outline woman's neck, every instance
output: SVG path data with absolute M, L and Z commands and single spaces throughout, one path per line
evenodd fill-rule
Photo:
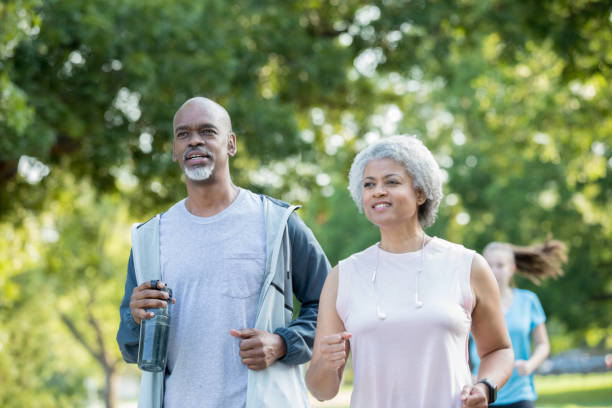
M 500 299 L 503 307 L 504 312 L 506 312 L 510 307 L 512 303 L 514 295 L 512 289 L 512 287 L 507 284 L 499 284 Z
M 428 241 L 428 237 L 419 225 L 418 226 L 406 227 L 402 228 L 401 226 L 397 227 L 380 228 L 381 233 L 380 248 L 388 252 L 397 253 L 411 252 L 420 250 Z

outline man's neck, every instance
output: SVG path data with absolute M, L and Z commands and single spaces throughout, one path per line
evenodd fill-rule
M 185 203 L 187 210 L 192 214 L 201 217 L 209 217 L 219 213 L 231 205 L 236 198 L 239 192 L 239 188 L 237 187 L 229 179 L 224 182 L 203 183 L 193 182 L 187 182 L 187 189 L 188 197 Z

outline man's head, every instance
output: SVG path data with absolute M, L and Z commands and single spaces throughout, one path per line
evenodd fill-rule
M 219 104 L 205 97 L 195 97 L 188 100 L 179 108 L 174 117 L 173 124 L 174 139 L 173 144 L 173 161 L 177 162 L 189 180 L 194 181 L 213 181 L 217 175 L 229 175 L 228 159 L 236 154 L 236 142 L 228 112 Z

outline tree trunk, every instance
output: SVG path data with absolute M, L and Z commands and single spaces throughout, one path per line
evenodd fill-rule
M 114 367 L 105 366 L 105 386 L 103 392 L 104 396 L 104 400 L 106 408 L 115 408 L 115 404 L 116 400 L 115 398 L 116 388 L 116 373 Z
M 61 318 L 72 334 L 96 360 L 104 370 L 105 378 L 105 385 L 103 391 L 103 395 L 106 408 L 115 408 L 116 404 L 115 398 L 116 382 L 116 369 L 118 361 L 114 359 L 107 354 L 102 331 L 99 325 L 88 306 L 89 317 L 88 315 L 88 322 L 93 329 L 96 336 L 97 347 L 89 343 L 86 338 L 67 314 L 60 314 Z

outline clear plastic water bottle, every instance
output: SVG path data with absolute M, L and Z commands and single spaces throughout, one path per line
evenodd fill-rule
M 172 290 L 166 287 L 160 290 L 169 293 L 166 307 L 155 309 L 147 309 L 155 314 L 152 318 L 142 320 L 140 328 L 138 360 L 138 366 L 141 370 L 153 372 L 160 372 L 165 370 L 167 354 L 170 325 L 170 308 L 172 304 Z

